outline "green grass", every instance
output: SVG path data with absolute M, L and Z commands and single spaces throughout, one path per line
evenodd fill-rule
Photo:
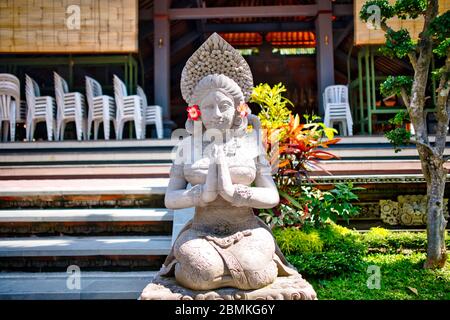
M 319 299 L 346 300 L 408 300 L 412 299 L 431 300 L 450 300 L 450 261 L 446 264 L 445 268 L 438 270 L 426 270 L 422 268 L 426 258 L 425 250 L 427 241 L 425 232 L 395 232 L 381 228 L 373 228 L 368 232 L 362 234 L 338 225 L 331 223 L 318 228 L 304 228 L 300 230 L 295 228 L 275 229 L 274 235 L 282 251 L 290 263 L 314 286 Z M 368 266 L 378 266 L 381 275 L 380 288 L 369 289 L 367 284 L 369 279 L 373 279 L 373 272 L 368 272 Z M 445 243 L 450 244 L 448 235 Z
M 390 300 L 394 299 L 399 300 L 408 300 L 412 299 L 429 300 L 435 300 L 439 299 L 450 300 L 450 264 L 448 261 L 444 269 L 436 270 L 426 270 L 422 267 L 426 257 L 424 253 L 415 253 L 406 254 L 371 254 L 364 257 L 364 262 L 368 265 L 375 265 L 380 267 L 381 278 L 380 285 L 380 289 L 369 289 L 367 285 L 368 278 L 373 274 L 363 271 L 343 274 L 329 279 L 307 278 L 316 290 L 319 299 L 342 300 Z M 417 290 L 417 295 L 412 291 Z

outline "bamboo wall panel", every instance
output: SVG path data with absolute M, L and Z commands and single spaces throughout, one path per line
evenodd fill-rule
M 138 48 L 138 0 L 0 0 L 0 53 L 114 53 L 137 52 Z M 71 9 L 72 4 L 79 7 L 79 28 L 76 23 L 77 12 Z
M 385 44 L 385 35 L 384 31 L 378 29 L 378 30 L 369 29 L 366 24 L 359 19 L 359 12 L 363 5 L 368 0 L 354 0 L 354 41 L 355 45 Z M 424 20 L 423 18 L 418 18 L 414 20 L 403 20 L 396 18 L 392 18 L 386 23 L 395 30 L 399 30 L 401 27 L 406 29 L 410 32 L 412 39 L 417 39 L 420 32 L 422 31 Z M 439 0 L 439 12 L 440 14 L 450 9 L 450 0 Z M 395 0 L 388 0 L 391 4 L 395 3 Z

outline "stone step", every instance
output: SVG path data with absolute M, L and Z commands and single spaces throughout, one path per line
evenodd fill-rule
M 56 235 L 58 236 L 63 235 L 80 236 L 87 235 L 91 236 L 122 235 L 170 235 L 173 223 L 173 210 L 161 208 L 136 208 L 124 209 L 110 208 L 94 209 L 88 208 L 86 209 L 54 209 L 0 210 L 0 237 L 13 237 L 29 235 L 49 236 Z
M 172 164 L 173 158 L 170 151 L 166 152 L 156 151 L 150 152 L 146 150 L 135 151 L 123 150 L 108 152 L 102 150 L 85 152 L 72 150 L 73 153 L 64 153 L 52 151 L 39 153 L 35 152 L 27 152 L 22 154 L 12 153 L 0 153 L 0 166 L 37 165 L 45 166 L 58 164 L 62 165 L 77 164 L 89 165 L 96 164 Z M 401 152 L 395 153 L 394 148 L 390 146 L 366 147 L 367 146 L 349 148 L 341 146 L 333 146 L 327 150 L 343 160 L 349 160 L 356 159 L 363 160 L 386 159 L 419 159 L 417 149 L 413 147 L 405 147 Z M 450 148 L 446 147 L 444 153 L 446 155 L 450 155 Z
M 99 150 L 86 152 L 73 150 L 64 153 L 52 151 L 44 152 L 29 152 L 27 149 L 27 153 L 19 154 L 0 154 L 0 163 L 2 166 L 7 165 L 38 165 L 61 164 L 92 164 L 107 164 L 118 163 L 122 164 L 135 163 L 157 163 L 171 163 L 172 161 L 170 150 L 166 152 L 158 151 L 149 152 L 148 150 L 134 151 L 123 150 L 119 151 L 110 151 L 110 152 Z
M 164 207 L 164 197 L 169 179 L 167 178 L 148 178 L 120 179 L 51 179 L 29 180 L 0 180 L 0 209 L 35 208 L 82 208 L 135 207 L 159 208 Z
M 146 195 L 150 195 L 154 194 L 161 195 L 165 194 L 169 179 L 167 178 L 150 178 L 146 179 L 76 179 L 68 180 L 64 179 L 42 180 L 0 180 L 0 196 L 6 196 L 10 197 L 19 196 L 34 196 L 38 195 L 43 197 L 47 195 L 57 195 L 61 196 L 68 195 L 118 195 L 123 194 L 132 195 L 137 194 Z
M 53 150 L 58 149 L 62 151 L 66 151 L 72 149 L 93 149 L 91 150 L 100 149 L 135 148 L 172 148 L 177 145 L 177 140 L 173 139 L 153 139 L 137 140 L 133 139 L 117 140 L 99 140 L 79 141 L 75 140 L 55 141 L 36 141 L 30 142 L 26 141 L 4 142 L 0 142 L 0 150 L 14 150 L 18 151 L 23 150 Z
M 81 270 L 79 283 L 69 280 L 70 273 L 62 272 L 0 272 L 0 300 L 68 300 L 91 299 L 137 299 L 145 286 L 152 280 L 157 271 L 117 272 L 85 271 Z
M 367 146 L 361 147 L 346 148 L 342 148 L 338 146 L 332 146 L 327 151 L 335 155 L 341 159 L 346 160 L 363 160 L 386 159 L 419 159 L 418 152 L 415 147 L 407 147 L 403 148 L 401 152 L 396 153 L 392 146 L 376 147 L 368 148 Z M 446 147 L 444 151 L 444 155 L 450 155 L 450 148 Z
M 134 208 L 132 209 L 43 209 L 21 210 L 0 210 L 0 223 L 13 222 L 111 222 L 122 221 L 127 222 L 136 221 L 140 222 L 145 221 L 173 221 L 173 211 L 168 209 L 158 208 Z
M 58 271 L 65 271 L 70 265 L 75 265 L 86 271 L 145 271 L 158 270 L 161 266 L 171 247 L 171 235 L 139 236 L 127 236 L 88 236 L 84 237 L 66 236 L 49 236 L 41 237 L 33 236 L 0 238 L 0 271 L 24 271 L 29 272 Z
M 176 139 L 159 140 L 98 141 L 28 142 L 0 143 L 0 166 L 13 166 L 71 164 L 170 164 L 174 156 L 173 151 L 177 143 Z M 359 159 L 418 159 L 418 153 L 414 146 L 405 147 L 402 152 L 397 153 L 384 136 L 365 137 L 360 135 L 354 137 L 342 137 L 338 144 L 330 146 L 330 151 L 344 160 Z M 450 154 L 450 148 L 446 148 L 445 154 Z M 429 141 L 434 141 L 432 136 Z
M 69 165 L 35 166 L 10 166 L 0 167 L 0 180 L 48 180 L 52 179 L 56 180 L 79 179 L 114 179 L 147 178 L 168 178 L 170 170 L 171 164 L 157 165 L 136 164 L 120 165 L 92 165 Z M 329 160 L 321 161 L 320 166 L 335 175 L 357 175 L 390 174 L 394 175 L 409 174 L 421 174 L 421 165 L 419 160 L 404 160 L 338 160 L 340 161 Z M 318 170 L 311 170 L 311 176 L 327 175 L 326 172 Z M 446 163 L 446 167 L 450 169 L 450 164 Z
M 115 256 L 128 255 L 126 256 L 139 255 L 146 255 L 150 256 L 161 255 L 167 255 L 171 247 L 171 236 L 145 236 L 113 237 L 76 237 L 63 236 L 59 237 L 35 237 L 13 238 L 0 238 L 0 258 L 15 257 L 54 257 L 101 256 L 106 255 Z
M 0 180 L 22 180 L 63 179 L 78 179 L 82 178 L 87 179 L 103 179 L 112 178 L 116 179 L 121 178 L 167 178 L 169 175 L 171 164 L 144 164 L 100 165 L 93 164 L 89 165 L 60 165 L 38 166 L 8 166 L 0 167 Z
M 123 164 L 130 163 L 172 163 L 172 152 L 177 143 L 176 140 L 165 139 L 163 140 L 135 140 L 83 141 L 25 142 L 4 143 L 0 143 L 0 166 L 11 165 L 31 165 L 35 164 L 42 165 L 59 163 L 60 164 L 84 164 L 93 163 L 102 164 L 119 163 Z

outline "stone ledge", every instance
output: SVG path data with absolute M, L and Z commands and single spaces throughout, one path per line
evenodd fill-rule
M 255 290 L 243 290 L 229 287 L 212 290 L 197 291 L 184 288 L 177 284 L 175 278 L 171 277 L 167 277 L 155 276 L 154 280 L 144 288 L 139 300 L 317 300 L 316 294 L 312 286 L 299 274 L 286 277 L 278 277 L 271 285 Z

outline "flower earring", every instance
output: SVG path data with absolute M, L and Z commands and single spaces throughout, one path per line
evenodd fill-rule
M 192 106 L 188 106 L 186 109 L 186 110 L 188 113 L 188 118 L 189 120 L 193 120 L 195 121 L 199 120 L 201 113 L 201 112 L 198 105 L 194 105 Z
M 248 106 L 245 102 L 241 102 L 239 106 L 237 107 L 237 111 L 238 111 L 241 118 L 243 118 L 247 117 L 250 112 L 250 110 Z

